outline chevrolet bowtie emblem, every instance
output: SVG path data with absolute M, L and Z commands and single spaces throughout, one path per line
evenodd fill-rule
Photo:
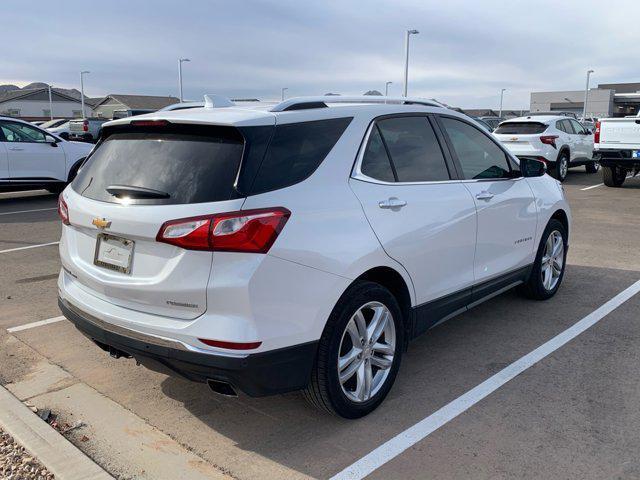
M 109 221 L 103 218 L 102 219 L 98 218 L 94 218 L 92 221 L 93 225 L 100 229 L 105 229 L 111 226 L 111 221 Z

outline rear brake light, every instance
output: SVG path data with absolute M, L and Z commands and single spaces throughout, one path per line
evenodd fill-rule
M 548 135 L 546 136 L 542 136 L 540 137 L 540 141 L 544 144 L 550 145 L 556 148 L 556 145 L 555 140 L 560 137 L 557 135 Z
M 234 252 L 267 253 L 286 223 L 291 213 L 288 209 L 280 207 L 275 208 L 248 210 L 174 220 L 163 223 L 155 240 L 191 250 L 224 251 Z
M 253 342 L 247 342 L 243 343 L 235 342 L 231 342 L 215 340 L 205 339 L 199 338 L 198 340 L 203 343 L 207 345 L 221 348 L 237 350 L 249 350 L 258 348 L 262 343 L 261 341 Z
M 83 123 L 83 131 L 86 132 L 89 130 L 88 125 L 89 122 L 86 120 L 84 120 Z
M 136 120 L 131 122 L 131 125 L 134 126 L 151 127 L 166 126 L 170 123 L 169 122 L 165 120 Z
M 597 121 L 595 125 L 594 139 L 594 143 L 600 143 L 601 123 L 600 121 Z
M 62 196 L 62 194 L 60 194 L 58 201 L 58 213 L 61 220 L 63 224 L 68 225 L 70 225 L 68 209 L 68 207 Z

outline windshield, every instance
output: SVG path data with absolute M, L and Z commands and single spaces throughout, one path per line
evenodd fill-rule
M 497 134 L 517 134 L 521 135 L 538 134 L 543 133 L 548 127 L 547 125 L 539 122 L 504 122 L 498 126 L 494 133 Z

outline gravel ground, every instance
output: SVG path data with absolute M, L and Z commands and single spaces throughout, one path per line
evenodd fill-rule
M 0 430 L 0 479 L 5 480 L 50 480 L 54 479 L 54 475 L 50 473 L 32 456 L 23 447 L 16 443 L 12 437 Z

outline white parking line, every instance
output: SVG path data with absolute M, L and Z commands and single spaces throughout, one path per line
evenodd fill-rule
M 640 291 L 640 280 L 639 280 L 566 330 L 526 355 L 416 424 L 399 434 L 334 476 L 330 480 L 362 479 L 412 446 L 425 438 L 482 400 L 496 390 L 588 329 Z
M 0 254 L 7 253 L 24 250 L 42 247 L 48 246 L 57 245 L 60 243 L 58 242 L 52 242 L 43 244 L 36 245 L 32 245 L 23 247 L 19 247 L 5 250 L 0 250 Z
M 55 208 L 43 208 L 39 209 L 23 210 L 19 211 L 3 212 L 0 213 L 0 216 L 5 215 L 17 214 L 33 212 L 56 210 L 58 209 L 54 207 Z
M 66 320 L 66 317 L 62 316 L 58 316 L 60 317 L 56 317 L 40 321 L 30 323 L 19 326 L 8 328 L 6 332 L 12 333 L 30 329 Z
M 604 185 L 604 183 L 600 183 L 600 184 L 593 185 L 579 190 L 584 191 L 596 188 Z M 626 177 L 627 179 L 633 177 L 633 175 L 630 175 Z

